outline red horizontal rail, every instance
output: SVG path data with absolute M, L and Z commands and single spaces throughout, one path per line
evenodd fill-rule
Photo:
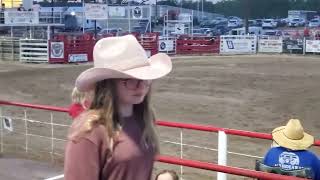
M 193 160 L 181 159 L 173 157 L 167 156 L 159 156 L 155 159 L 160 162 L 179 165 L 190 167 L 207 170 L 216 171 L 231 174 L 237 175 L 254 178 L 257 178 L 265 180 L 305 180 L 304 178 L 300 178 L 296 177 L 288 176 L 281 175 L 269 173 L 257 171 L 246 169 L 227 166 L 218 165 L 216 164 L 197 161 Z
M 0 106 L 1 104 L 4 105 L 8 105 L 13 106 L 24 107 L 36 109 L 48 110 L 52 111 L 63 112 L 68 112 L 68 108 L 65 108 L 53 106 L 42 105 L 30 104 L 25 103 L 4 101 L 0 100 Z
M 249 131 L 240 130 L 224 128 L 206 125 L 207 126 L 194 124 L 184 123 L 172 122 L 159 120 L 156 122 L 159 126 L 163 126 L 177 128 L 181 128 L 195 130 L 203 131 L 212 132 L 224 131 L 227 134 L 253 138 L 266 139 L 271 140 L 272 138 L 271 134 L 267 133 L 261 133 Z M 40 105 L 23 103 L 7 101 L 1 101 L 0 99 L 0 105 L 7 105 L 23 107 L 46 110 L 61 112 L 68 112 L 68 108 L 57 107 L 55 106 Z M 320 146 L 320 140 L 316 140 L 314 144 L 316 146 Z

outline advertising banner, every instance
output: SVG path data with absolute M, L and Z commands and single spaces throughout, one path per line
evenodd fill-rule
M 50 50 L 51 48 L 50 57 L 53 58 L 57 58 L 55 59 L 60 58 L 58 59 L 64 58 L 64 43 L 62 42 L 51 42 L 51 45 Z
M 39 12 L 33 11 L 6 11 L 4 12 L 5 24 L 39 24 Z
M 320 53 L 320 40 L 306 40 L 306 52 L 319 53 Z
M 109 17 L 125 17 L 126 15 L 126 11 L 125 7 L 115 6 L 109 6 L 108 10 Z
M 69 62 L 87 62 L 88 60 L 88 55 L 86 54 L 69 54 L 68 61 Z
M 256 44 L 257 40 L 256 36 L 246 35 L 224 35 L 226 36 L 221 36 L 220 49 L 220 53 L 223 54 L 252 54 L 256 53 Z
M 86 3 L 85 6 L 85 15 L 86 19 L 96 20 L 103 19 L 108 19 L 108 11 L 107 13 L 108 6 L 105 4 L 100 4 Z
M 159 40 L 159 46 L 158 48 L 159 52 L 163 52 L 172 51 L 174 50 L 174 40 Z
M 142 19 L 143 15 L 142 12 L 143 14 L 142 8 L 138 6 L 134 7 L 133 7 L 132 11 L 132 15 L 133 19 Z
M 270 53 L 268 52 L 273 53 L 282 53 L 283 51 L 283 46 L 282 39 L 276 39 L 278 40 L 272 39 L 259 39 L 258 47 L 258 51 L 261 52 Z

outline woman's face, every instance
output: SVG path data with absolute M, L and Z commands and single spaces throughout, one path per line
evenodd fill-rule
M 116 87 L 118 98 L 120 104 L 138 104 L 142 103 L 145 97 L 149 91 L 151 85 L 151 81 L 149 80 L 128 79 L 127 79 L 118 79 L 116 82 Z

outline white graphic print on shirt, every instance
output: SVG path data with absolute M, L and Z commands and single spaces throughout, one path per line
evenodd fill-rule
M 282 152 L 279 157 L 279 165 L 282 169 L 287 170 L 295 170 L 304 168 L 299 166 L 300 165 L 300 161 L 299 156 L 298 157 L 295 153 L 289 152 Z

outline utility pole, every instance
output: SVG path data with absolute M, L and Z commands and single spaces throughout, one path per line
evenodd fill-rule
M 203 14 L 204 14 L 203 10 L 205 9 L 203 9 L 204 3 L 203 1 L 205 0 L 201 0 L 202 4 L 202 10 L 201 19 L 203 19 Z
M 94 30 L 95 40 L 97 36 L 97 20 L 95 18 L 94 23 Z M 96 3 L 96 0 L 94 0 L 94 3 Z
M 249 32 L 249 17 L 251 13 L 250 14 L 251 8 L 251 3 L 249 1 L 251 0 L 244 0 L 244 4 L 245 14 L 244 13 L 245 18 L 244 16 L 245 22 L 245 34 L 248 34 Z

